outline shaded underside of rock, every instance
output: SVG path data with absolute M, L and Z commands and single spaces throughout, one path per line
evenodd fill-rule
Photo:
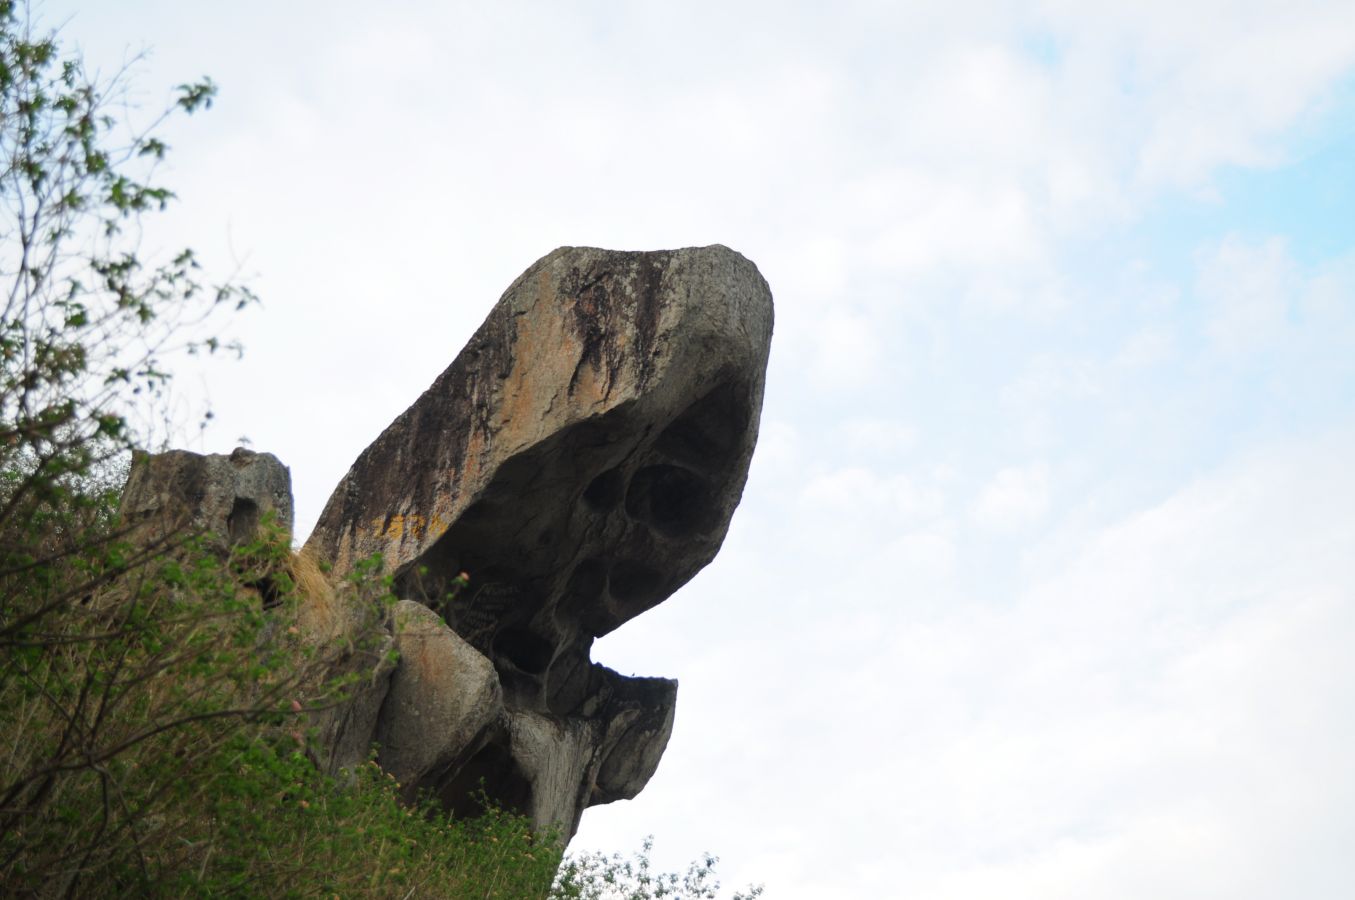
M 379 552 L 405 595 L 442 609 L 447 581 L 464 569 L 472 585 L 442 610 L 451 626 L 510 676 L 504 689 L 538 711 L 568 712 L 582 700 L 587 643 L 666 598 L 715 556 L 740 497 L 756 437 L 772 322 L 771 293 L 753 264 L 727 247 L 634 253 L 563 247 L 540 260 L 515 281 L 450 368 L 361 455 L 328 502 L 306 547 L 342 575 L 359 560 Z
M 414 780 L 406 782 L 409 770 L 388 767 L 384 746 L 379 761 L 401 781 L 408 796 L 427 791 L 455 815 L 476 815 L 480 809 L 480 789 L 505 810 L 527 816 L 538 831 L 559 828 L 565 841 L 573 835 L 587 806 L 635 797 L 653 775 L 672 731 L 677 682 L 659 678 L 625 678 L 599 665 L 599 707 L 592 715 L 563 717 L 499 706 L 495 718 L 465 742 L 473 727 L 459 726 L 444 730 L 429 729 L 425 721 L 404 722 L 413 734 L 425 734 L 430 745 L 440 748 L 451 762 L 426 767 Z M 387 719 L 383 710 L 383 733 L 393 735 L 401 724 Z M 480 724 L 480 717 L 468 717 L 467 723 Z

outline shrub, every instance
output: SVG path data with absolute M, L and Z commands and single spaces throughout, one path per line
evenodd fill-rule
M 552 900 L 654 900 L 661 897 L 676 900 L 715 900 L 719 895 L 721 884 L 714 876 L 718 857 L 706 854 L 690 864 L 684 874 L 653 872 L 650 857 L 653 841 L 651 836 L 644 841 L 641 849 L 627 859 L 619 854 L 607 855 L 597 852 L 572 854 L 565 859 L 556 877 L 551 896 Z M 763 893 L 762 886 L 750 886 L 731 895 L 731 900 L 753 900 Z

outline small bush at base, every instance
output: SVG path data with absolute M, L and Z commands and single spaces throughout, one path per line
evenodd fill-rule
M 665 897 L 674 900 L 717 900 L 721 885 L 715 878 L 715 868 L 718 858 L 707 853 L 693 862 L 684 874 L 653 872 L 650 860 L 653 838 L 645 838 L 641 849 L 627 859 L 618 854 L 586 853 L 572 854 L 565 859 L 558 873 L 550 897 L 554 900 L 658 900 Z M 750 886 L 731 895 L 730 900 L 753 900 L 763 894 L 762 886 Z
M 429 805 L 414 809 L 399 802 L 397 785 L 372 762 L 360 767 L 349 784 L 321 776 L 302 752 L 265 741 L 254 741 L 220 763 L 229 767 L 237 784 L 200 812 L 199 831 L 194 840 L 185 840 L 175 879 L 153 886 L 157 895 L 258 896 L 282 897 L 545 898 L 561 859 L 554 836 L 536 837 L 526 820 L 491 807 L 477 819 L 451 820 Z

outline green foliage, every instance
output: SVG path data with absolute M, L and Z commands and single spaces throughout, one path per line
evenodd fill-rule
M 60 883 L 73 890 L 80 883 L 143 887 L 162 881 L 177 857 L 164 849 L 200 825 L 202 803 L 235 780 L 230 761 L 246 741 L 266 743 L 305 709 L 339 701 L 339 686 L 325 682 L 325 657 L 279 635 L 300 635 L 295 625 L 300 598 L 289 593 L 277 607 L 265 612 L 258 591 L 249 586 L 282 571 L 290 552 L 275 531 L 223 558 L 200 539 L 185 539 L 171 549 L 148 549 L 120 539 L 101 541 L 52 565 L 33 568 L 8 580 L 22 590 L 5 598 L 6 625 L 0 643 L 6 652 L 0 680 L 0 883 L 31 888 Z M 45 586 L 62 580 L 68 568 L 116 574 L 87 595 L 53 610 Z
M 138 256 L 137 234 L 142 214 L 163 210 L 175 195 L 154 180 L 156 166 L 169 148 L 152 133 L 172 113 L 190 114 L 209 105 L 216 87 L 208 80 L 180 86 L 178 99 L 142 128 L 134 128 L 108 111 L 124 98 L 126 69 L 103 82 L 90 79 L 77 58 L 62 59 L 55 35 L 34 33 L 25 8 L 12 0 L 0 1 L 0 299 L 0 527 L 70 502 L 70 484 L 100 470 L 141 436 L 133 433 L 133 416 L 154 411 L 168 379 L 165 357 L 177 351 L 213 352 L 233 345 L 203 331 L 214 310 L 242 308 L 256 299 L 243 285 L 204 283 L 194 251 L 187 248 L 158 263 Z
M 294 747 L 238 737 L 226 748 L 221 761 L 234 777 L 202 808 L 191 837 L 180 836 L 176 849 L 181 857 L 171 877 L 149 884 L 148 892 L 157 895 L 344 897 L 362 896 L 447 898 L 462 897 L 542 898 L 546 895 L 561 857 L 552 840 L 533 835 L 525 820 L 490 807 L 479 819 L 451 820 L 428 804 L 414 809 L 398 800 L 397 785 L 372 762 L 359 768 L 354 777 L 342 783 L 320 776 L 308 758 Z
M 674 900 L 714 900 L 719 896 L 720 884 L 715 878 L 715 868 L 718 858 L 708 854 L 690 864 L 685 874 L 653 872 L 650 857 L 652 838 L 647 838 L 640 850 L 627 859 L 618 854 L 585 853 L 573 854 L 566 858 L 558 873 L 551 895 L 552 900 L 656 900 L 663 898 Z M 763 893 L 762 886 L 750 886 L 731 895 L 731 900 L 753 900 Z

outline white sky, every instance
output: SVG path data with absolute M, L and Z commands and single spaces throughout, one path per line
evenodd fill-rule
M 178 83 L 209 73 L 222 87 L 216 109 L 173 126 L 167 180 L 183 201 L 147 234 L 147 250 L 190 243 L 218 273 L 240 266 L 265 300 L 232 327 L 249 348 L 244 362 L 186 374 L 178 388 L 189 411 L 210 400 L 218 422 L 194 448 L 227 452 L 241 434 L 291 465 L 302 536 L 350 462 L 450 361 L 515 275 L 559 244 L 649 249 L 724 242 L 757 262 L 776 295 L 777 324 L 760 445 L 743 502 L 720 558 L 677 596 L 596 646 L 593 658 L 624 671 L 680 678 L 678 725 L 658 774 L 638 800 L 589 811 L 574 847 L 628 851 L 653 832 L 658 862 L 674 869 L 707 848 L 721 855 L 726 884 L 765 881 L 769 898 L 1321 898 L 1355 894 L 1355 358 L 1355 3 L 1334 2 L 887 2 L 373 3 L 48 0 L 43 13 L 105 70 L 144 45 L 154 49 L 136 81 L 148 109 Z

